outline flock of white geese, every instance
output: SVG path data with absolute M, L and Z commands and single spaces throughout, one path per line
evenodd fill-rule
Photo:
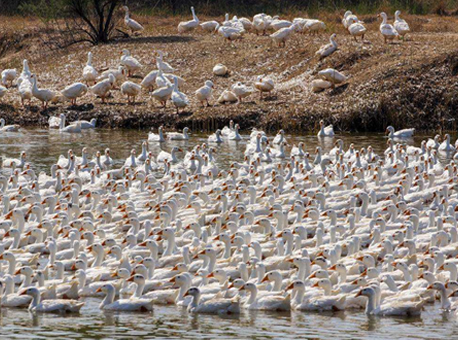
M 23 104 L 35 98 L 41 102 L 43 108 L 47 108 L 49 103 L 66 102 L 76 105 L 77 99 L 83 97 L 89 92 L 104 102 L 111 96 L 111 91 L 117 89 L 127 98 L 128 103 L 133 103 L 145 91 L 164 108 L 169 100 L 178 112 L 185 109 L 190 103 L 189 96 L 179 90 L 186 80 L 173 73 L 177 70 L 166 62 L 162 51 L 155 51 L 157 69 L 150 71 L 139 84 L 127 78 L 142 70 L 143 66 L 128 50 L 124 48 L 118 68 L 99 70 L 93 65 L 93 54 L 88 52 L 87 64 L 83 68 L 80 81 L 74 83 L 59 91 L 38 87 L 37 76 L 30 71 L 27 60 L 23 60 L 23 69 L 19 76 L 16 69 L 6 69 L 1 72 L 0 99 L 8 92 L 8 87 L 15 86 Z M 305 32 L 316 33 L 326 30 L 326 23 L 315 19 L 296 18 L 292 21 L 280 19 L 276 16 L 272 17 L 263 13 L 255 15 L 252 20 L 234 17 L 229 21 L 229 14 L 221 24 L 215 21 L 200 22 L 191 6 L 193 20 L 178 24 L 178 32 L 183 33 L 191 31 L 200 26 L 204 31 L 217 32 L 229 40 L 237 39 L 247 32 L 265 33 L 269 30 L 276 31 L 269 36 L 280 46 L 285 43 L 294 33 Z M 223 91 L 217 99 L 217 103 L 237 103 L 257 91 L 261 96 L 274 90 L 275 84 L 272 78 L 266 75 L 260 75 L 250 84 L 244 84 L 239 81 Z M 318 78 L 310 82 L 311 91 L 319 92 L 346 82 L 348 77 L 333 68 L 328 68 L 318 72 Z M 400 18 L 400 11 L 396 11 L 394 25 L 389 24 L 385 13 L 380 14 L 383 20 L 380 26 L 380 31 L 386 42 L 405 35 L 411 31 L 406 21 Z M 364 23 L 351 12 L 347 10 L 341 23 L 355 39 L 360 36 L 363 41 L 366 30 Z M 214 82 L 207 80 L 201 88 L 194 91 L 194 98 L 203 105 L 208 104 L 213 97 Z M 322 46 L 315 54 L 321 59 L 330 56 L 338 49 L 336 34 L 332 34 L 329 43 Z M 130 17 L 128 8 L 124 5 L 126 27 L 133 32 L 142 31 L 143 27 Z M 224 64 L 216 64 L 212 71 L 215 76 L 226 76 L 230 71 Z
M 150 311 L 158 304 L 175 305 L 192 313 L 240 313 L 247 310 L 289 311 L 364 310 L 367 314 L 385 316 L 419 315 L 426 303 L 452 312 L 457 308 L 458 276 L 458 239 L 457 220 L 458 200 L 456 144 L 451 143 L 449 135 L 423 141 L 420 147 L 408 146 L 405 141 L 413 135 L 413 129 L 397 131 L 388 126 L 387 150 L 378 154 L 369 146 L 359 149 L 338 139 L 327 154 L 318 146 L 312 158 L 303 142 L 286 151 L 287 138 L 282 130 L 272 139 L 256 128 L 247 137 L 240 134 L 238 125 L 232 122 L 229 126 L 217 131 L 204 143 L 187 151 L 174 145 L 171 154 L 163 151 L 154 156 L 148 149 L 150 144 L 189 139 L 189 128 L 180 133 L 150 133 L 139 154 L 133 149 L 121 167 L 116 167 L 109 149 L 91 156 L 84 147 L 80 156 L 71 149 L 51 166 L 50 174 L 36 173 L 23 151 L 18 159 L 3 159 L 0 180 L 0 304 L 2 308 L 26 308 L 35 313 L 84 311 L 85 297 L 100 297 L 100 310 L 129 311 Z M 216 144 L 242 139 L 247 141 L 244 159 L 225 170 L 218 168 Z M 329 140 L 334 137 L 333 127 L 321 123 L 317 137 Z M 445 154 L 453 160 L 445 166 L 438 161 L 438 154 Z

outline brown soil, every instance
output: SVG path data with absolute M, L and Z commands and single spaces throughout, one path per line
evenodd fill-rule
M 13 89 L 1 100 L 0 109 L 8 124 L 45 125 L 49 116 L 65 112 L 70 116 L 68 120 L 98 118 L 98 124 L 105 127 L 154 128 L 161 124 L 173 128 L 188 126 L 194 129 L 213 130 L 234 119 L 244 128 L 255 126 L 268 130 L 284 129 L 297 132 L 315 130 L 320 119 L 333 124 L 338 131 L 381 131 L 389 124 L 399 128 L 410 126 L 421 130 L 454 129 L 458 107 L 458 18 L 433 16 L 428 17 L 404 16 L 413 31 L 405 40 L 385 45 L 378 29 L 380 22 L 375 15 L 363 17 L 369 32 L 364 43 L 357 42 L 343 29 L 338 16 L 329 14 L 322 18 L 328 24 L 327 32 L 315 36 L 298 34 L 287 42 L 286 48 L 279 48 L 271 44 L 270 38 L 249 33 L 240 41 L 226 42 L 221 36 L 204 33 L 199 29 L 191 34 L 177 35 L 176 26 L 180 20 L 176 18 L 141 17 L 137 19 L 147 27 L 141 36 L 122 39 L 106 45 L 95 46 L 81 45 L 58 51 L 49 51 L 42 43 L 43 34 L 37 21 L 30 20 L 29 31 L 24 32 L 17 38 L 17 18 L 7 18 L 0 39 L 17 39 L 2 50 L 3 45 L 0 40 L 0 69 L 12 67 L 20 69 L 23 57 L 29 59 L 32 72 L 38 73 L 39 87 L 61 90 L 67 85 L 80 79 L 88 50 L 93 52 L 95 66 L 99 69 L 118 66 L 121 50 L 126 47 L 143 65 L 142 71 L 130 80 L 140 83 L 142 77 L 155 68 L 154 50 L 165 51 L 165 60 L 177 69 L 177 74 L 186 79 L 186 83 L 181 90 L 189 96 L 191 103 L 183 114 L 178 116 L 171 104 L 164 110 L 145 91 L 133 106 L 128 104 L 119 91 L 114 91 L 108 104 L 103 104 L 91 94 L 84 96 L 75 108 L 63 103 L 54 104 L 46 111 L 40 110 L 38 101 L 33 101 L 31 107 L 22 108 L 17 91 Z M 276 83 L 276 90 L 261 101 L 257 93 L 239 104 L 215 104 L 220 93 L 239 80 L 250 85 L 258 75 L 269 75 Z M 311 92 L 309 84 L 320 69 L 333 67 L 350 77 L 347 84 L 317 94 Z M 194 91 L 210 78 L 216 85 L 214 107 L 202 108 L 194 96 Z M 336 32 L 340 50 L 320 62 L 314 54 L 328 39 L 332 32 Z M 230 70 L 230 77 L 217 77 L 211 73 L 216 63 L 224 63 Z

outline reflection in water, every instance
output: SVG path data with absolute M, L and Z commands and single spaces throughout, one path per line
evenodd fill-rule
M 154 312 L 150 314 L 101 312 L 98 307 L 100 299 L 87 299 L 80 315 L 68 317 L 64 316 L 34 315 L 25 310 L 0 309 L 0 339 L 24 339 L 24 333 L 32 337 L 68 339 L 85 338 L 133 338 L 145 336 L 161 338 L 187 338 L 192 339 L 204 337 L 213 339 L 268 338 L 297 339 L 309 338 L 324 339 L 361 339 L 420 338 L 431 339 L 456 338 L 456 318 L 454 313 L 441 313 L 437 307 L 427 306 L 420 319 L 403 319 L 368 317 L 361 311 L 349 311 L 337 313 L 268 313 L 252 311 L 243 312 L 240 316 L 192 315 L 174 306 L 155 306 Z M 82 147 L 88 147 L 90 154 L 110 148 L 117 165 L 121 166 L 133 147 L 139 152 L 141 142 L 147 138 L 147 131 L 119 130 L 98 130 L 86 131 L 82 135 L 62 134 L 57 131 L 39 130 L 26 130 L 21 133 L 8 133 L 0 134 L 0 155 L 4 157 L 18 157 L 22 149 L 27 152 L 29 161 L 37 172 L 44 171 L 49 172 L 50 165 L 56 162 L 60 155 L 65 155 L 71 147 L 79 157 Z M 305 143 L 307 152 L 313 157 L 317 145 L 327 151 L 334 147 L 334 142 L 339 138 L 343 138 L 346 150 L 352 142 L 357 149 L 371 145 L 376 153 L 382 154 L 386 148 L 386 136 L 378 135 L 345 135 L 330 139 L 318 139 L 315 135 L 305 136 L 286 136 L 290 148 L 301 141 Z M 228 142 L 221 145 L 213 145 L 216 149 L 216 162 L 221 169 L 227 169 L 231 163 L 243 161 L 246 144 L 245 140 L 238 142 Z M 170 152 L 173 146 L 178 146 L 187 151 L 196 145 L 207 141 L 207 135 L 194 134 L 190 141 L 177 141 L 158 144 L 149 144 L 151 152 L 156 155 L 162 150 Z M 424 136 L 414 137 L 409 143 L 419 146 Z M 179 158 L 185 157 L 180 153 Z

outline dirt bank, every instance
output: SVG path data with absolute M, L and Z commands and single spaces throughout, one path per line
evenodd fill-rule
M 121 50 L 127 47 L 143 66 L 141 72 L 130 80 L 140 83 L 142 77 L 155 68 L 153 50 L 164 50 L 166 59 L 187 82 L 181 90 L 189 96 L 191 102 L 183 115 L 177 116 L 173 107 L 162 109 L 145 91 L 134 105 L 128 105 L 119 91 L 114 91 L 108 104 L 103 104 L 90 93 L 82 98 L 77 108 L 64 103 L 55 104 L 45 111 L 40 110 L 38 101 L 33 101 L 30 107 L 22 108 L 16 89 L 12 88 L 0 103 L 1 116 L 9 123 L 45 126 L 49 115 L 68 114 L 68 120 L 98 118 L 100 126 L 111 127 L 154 128 L 161 124 L 174 128 L 189 126 L 194 129 L 213 130 L 234 119 L 244 128 L 256 126 L 266 130 L 275 130 L 281 127 L 292 132 L 315 130 L 320 119 L 333 124 L 337 130 L 354 131 L 381 131 L 389 124 L 398 127 L 414 127 L 421 130 L 454 129 L 458 106 L 458 19 L 451 17 L 425 17 L 405 16 L 413 31 L 406 41 L 385 45 L 378 30 L 380 23 L 375 16 L 363 17 L 369 32 L 365 43 L 357 42 L 343 30 L 337 15 L 322 17 L 327 24 L 328 32 L 314 36 L 296 34 L 283 49 L 272 46 L 269 37 L 248 34 L 240 41 L 228 43 L 219 36 L 207 34 L 199 30 L 180 37 L 175 30 L 179 19 L 137 18 L 147 27 L 142 36 L 119 40 L 110 44 L 97 46 L 81 45 L 58 51 L 49 51 L 41 45 L 39 24 L 35 21 L 33 29 L 15 46 L 9 46 L 1 55 L 0 68 L 20 67 L 22 58 L 29 59 L 32 71 L 38 74 L 40 87 L 61 90 L 67 85 L 80 79 L 88 51 L 93 51 L 95 68 L 101 69 L 118 65 Z M 270 75 L 276 81 L 276 90 L 268 97 L 261 100 L 254 94 L 241 104 L 216 105 L 203 109 L 192 93 L 209 78 L 216 84 L 215 97 L 239 80 L 250 85 L 257 75 Z M 349 76 L 348 83 L 335 89 L 316 94 L 311 92 L 309 85 L 320 69 L 332 67 Z M 327 41 L 331 32 L 337 32 L 338 51 L 321 62 L 315 56 L 315 51 Z M 216 63 L 224 63 L 231 70 L 230 77 L 215 77 L 211 71 Z

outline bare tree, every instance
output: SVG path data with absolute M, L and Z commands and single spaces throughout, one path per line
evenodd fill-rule
M 122 0 L 40 0 L 40 3 L 31 2 L 23 6 L 23 9 L 42 18 L 47 27 L 47 36 L 46 43 L 52 47 L 62 48 L 76 43 L 87 42 L 95 45 L 101 43 L 106 43 L 114 37 L 115 29 L 120 17 L 119 10 Z

